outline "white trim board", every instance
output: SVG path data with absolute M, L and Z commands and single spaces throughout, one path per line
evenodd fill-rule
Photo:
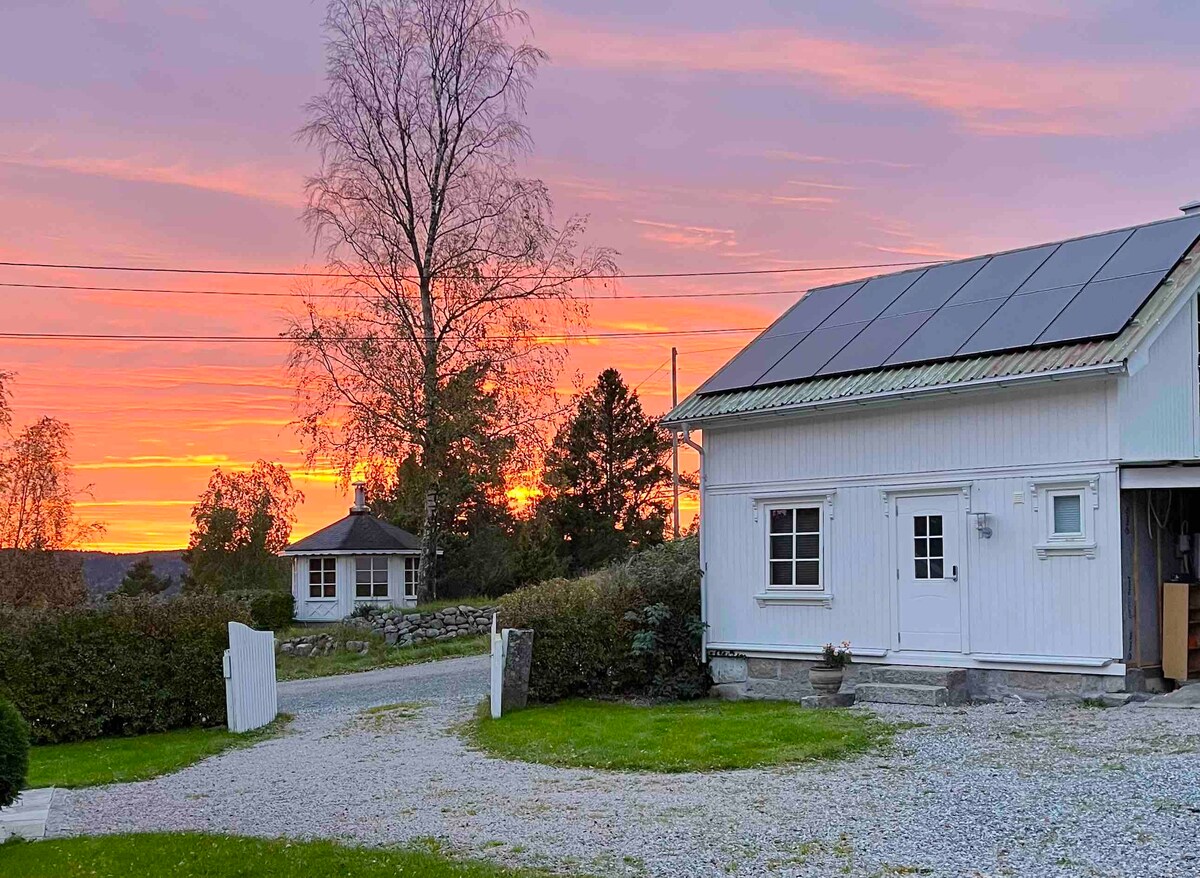
M 1164 466 L 1160 467 L 1122 467 L 1119 472 L 1121 489 L 1200 488 L 1200 466 Z

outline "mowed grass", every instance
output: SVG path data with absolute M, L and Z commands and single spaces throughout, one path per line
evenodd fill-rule
M 282 714 L 273 724 L 251 732 L 236 734 L 225 728 L 182 729 L 131 737 L 107 738 L 79 742 L 31 746 L 27 788 L 55 787 L 74 788 L 144 780 L 179 770 L 203 759 L 236 747 L 248 746 L 277 734 L 291 718 Z
M 141 878 L 164 876 L 180 878 L 287 878 L 294 876 L 338 876 L 342 878 L 534 878 L 544 873 L 505 868 L 485 862 L 462 862 L 449 859 L 434 846 L 401 849 L 350 847 L 327 841 L 270 840 L 199 834 L 168 834 L 162 833 L 100 836 L 0 844 L 0 875 L 36 878 Z
M 422 663 L 463 656 L 485 654 L 489 649 L 488 636 L 463 637 L 406 647 L 389 647 L 380 638 L 367 638 L 361 631 L 347 639 L 369 639 L 370 647 L 367 653 L 361 654 L 342 650 L 324 656 L 308 657 L 280 654 L 276 656 L 277 679 L 281 681 L 306 679 Z
M 481 749 L 499 758 L 564 766 L 619 770 L 678 772 L 736 769 L 850 757 L 889 743 L 896 728 L 870 715 L 842 710 L 806 709 L 788 702 L 725 702 L 710 700 L 649 706 L 581 700 L 573 700 L 516 712 L 493 721 L 482 709 L 475 721 L 465 728 L 468 738 Z

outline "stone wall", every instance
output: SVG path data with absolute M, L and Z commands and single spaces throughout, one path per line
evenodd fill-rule
M 461 605 L 425 613 L 416 613 L 400 608 L 381 608 L 373 610 L 369 616 L 350 617 L 344 620 L 344 624 L 370 631 L 383 638 L 389 645 L 406 646 L 423 642 L 449 640 L 455 637 L 477 635 L 490 632 L 494 608 L 479 608 Z
M 727 699 L 774 699 L 799 701 L 804 697 L 816 694 L 808 680 L 808 670 L 817 664 L 817 660 L 804 660 L 749 658 L 737 656 L 715 656 L 710 659 L 710 670 L 714 683 L 714 694 Z M 846 666 L 842 692 L 853 691 L 857 674 L 858 666 L 852 663 Z
M 276 640 L 276 651 L 281 654 L 314 657 L 326 655 L 343 650 L 361 653 L 366 653 L 369 648 L 369 642 L 364 640 L 346 640 L 337 638 L 331 633 L 318 633 L 282 640 Z
M 490 633 L 493 608 L 477 608 L 463 605 L 424 613 L 414 613 L 401 608 L 374 608 L 369 615 L 350 617 L 342 620 L 340 627 L 329 632 L 320 632 L 276 641 L 276 651 L 283 654 L 305 656 L 320 656 L 343 650 L 364 653 L 370 649 L 369 639 L 358 640 L 348 636 L 346 628 L 362 630 L 364 638 L 368 633 L 382 638 L 387 645 L 400 647 Z

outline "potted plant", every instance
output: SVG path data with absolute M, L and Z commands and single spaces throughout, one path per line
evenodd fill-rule
M 829 642 L 822 648 L 822 660 L 809 670 L 809 681 L 813 689 L 819 694 L 837 694 L 843 682 L 845 665 L 852 659 L 849 641 L 843 641 L 838 647 Z

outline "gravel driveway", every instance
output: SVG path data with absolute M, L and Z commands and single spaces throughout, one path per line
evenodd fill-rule
M 668 876 L 1103 876 L 1194 876 L 1200 873 L 1200 711 L 1161 711 L 1132 706 L 1109 710 L 1028 704 L 945 709 L 890 708 L 878 711 L 888 719 L 922 724 L 901 733 L 894 751 L 843 763 L 700 775 L 621 774 L 559 769 L 492 760 L 464 748 L 450 727 L 471 713 L 486 687 L 487 659 L 472 657 L 434 664 L 281 685 L 281 708 L 298 714 L 291 733 L 246 750 L 234 751 L 155 781 L 57 794 L 50 827 L 53 833 L 191 829 L 261 835 L 326 836 L 369 843 L 397 842 L 434 835 L 467 854 L 585 874 Z M 359 716 L 361 707 L 396 702 L 425 702 L 413 716 Z

